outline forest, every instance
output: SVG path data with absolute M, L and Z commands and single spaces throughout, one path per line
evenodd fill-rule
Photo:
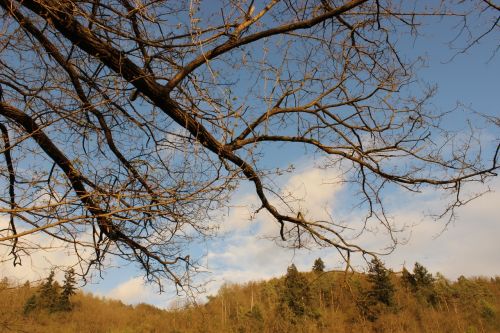
M 192 332 L 413 332 L 460 332 L 469 333 L 498 332 L 500 328 L 500 277 L 478 277 L 468 278 L 461 276 L 455 281 L 451 281 L 439 273 L 432 274 L 421 264 L 415 263 L 413 269 L 396 272 L 386 269 L 380 260 L 372 260 L 366 273 L 346 273 L 342 271 L 325 271 L 325 265 L 319 257 L 308 272 L 299 272 L 293 263 L 284 276 L 264 281 L 255 281 L 242 284 L 225 284 L 219 289 L 218 293 L 198 302 L 187 301 L 169 309 L 160 309 L 148 304 L 126 305 L 120 301 L 96 296 L 76 289 L 73 273 L 68 271 L 62 284 L 54 280 L 53 272 L 42 283 L 17 285 L 4 278 L 0 285 L 0 331 L 5 332 L 163 332 L 171 333 Z

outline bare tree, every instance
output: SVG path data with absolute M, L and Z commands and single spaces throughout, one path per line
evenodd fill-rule
M 166 278 L 181 286 L 189 283 L 189 272 L 197 268 L 185 249 L 193 239 L 213 235 L 217 220 L 235 189 L 244 181 L 251 182 L 261 206 L 257 211 L 267 211 L 280 227 L 280 240 L 285 246 L 300 247 L 310 243 L 336 248 L 348 260 L 351 253 L 374 254 L 344 234 L 345 227 L 332 221 L 316 221 L 292 206 L 275 204 L 289 200 L 272 187 L 271 175 L 281 171 L 263 167 L 261 161 L 268 145 L 301 146 L 323 158 L 323 167 L 344 169 L 345 181 L 358 187 L 361 207 L 366 209 L 365 223 L 377 223 L 391 233 L 394 228 L 385 215 L 381 191 L 390 184 L 416 192 L 423 186 L 445 189 L 455 196 L 446 212 L 463 203 L 460 189 L 465 182 L 482 181 L 496 172 L 498 148 L 490 158 L 483 158 L 470 140 L 458 148 L 439 121 L 443 115 L 426 106 L 435 90 L 413 91 L 415 61 L 399 54 L 396 39 L 417 34 L 423 16 L 454 17 L 462 20 L 462 32 L 471 26 L 471 16 L 482 21 L 485 31 L 470 31 L 463 49 L 473 46 L 490 31 L 498 30 L 498 7 L 489 1 L 437 5 L 433 8 L 389 0 L 316 1 L 296 0 L 240 1 L 90 0 L 0 0 L 2 10 L 0 42 L 0 84 L 3 89 L 0 116 L 4 147 L 5 166 L 0 169 L 6 192 L 1 198 L 1 212 L 11 219 L 1 228 L 0 241 L 11 249 L 10 258 L 16 264 L 38 244 L 22 242 L 24 237 L 38 231 L 72 245 L 78 255 L 84 249 L 92 249 L 93 257 L 80 256 L 84 274 L 92 266 L 100 269 L 106 255 L 114 255 L 140 264 L 149 279 L 159 283 Z

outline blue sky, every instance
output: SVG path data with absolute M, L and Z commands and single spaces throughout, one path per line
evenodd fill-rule
M 495 208 L 500 200 L 500 183 L 498 177 L 487 184 L 475 184 L 467 190 L 482 191 L 489 185 L 491 191 L 458 211 L 458 219 L 446 227 L 444 221 L 436 222 L 427 215 L 440 209 L 443 203 L 441 194 L 428 189 L 418 196 L 395 191 L 388 194 L 387 203 L 392 208 L 391 215 L 400 225 L 413 226 L 401 235 L 401 240 L 407 240 L 407 244 L 402 244 L 390 255 L 383 258 L 387 265 L 395 270 L 400 270 L 403 264 L 411 267 L 415 261 L 421 262 L 433 272 L 438 271 L 453 279 L 461 275 L 500 275 L 500 242 L 500 219 Z M 457 130 L 464 130 L 467 117 L 478 126 L 483 120 L 471 111 L 499 116 L 500 72 L 500 60 L 494 53 L 499 43 L 497 35 L 491 34 L 464 54 L 460 54 L 449 61 L 457 51 L 450 49 L 449 42 L 454 36 L 454 25 L 458 22 L 450 20 L 441 21 L 436 18 L 430 20 L 428 26 L 420 32 L 424 34 L 415 40 L 408 39 L 401 42 L 402 53 L 409 57 L 424 56 L 427 65 L 419 70 L 418 76 L 422 83 L 437 84 L 438 90 L 432 105 L 440 110 L 450 110 L 461 104 L 454 117 L 448 117 L 445 126 Z M 251 219 L 252 206 L 257 202 L 250 187 L 243 185 L 234 196 L 231 209 L 220 226 L 220 238 L 193 245 L 193 251 L 198 253 L 207 271 L 198 277 L 199 282 L 210 281 L 206 287 L 207 294 L 212 293 L 224 282 L 240 282 L 262 279 L 282 275 L 289 264 L 294 263 L 302 270 L 309 270 L 314 259 L 321 256 L 325 261 L 328 269 L 342 268 L 342 261 L 334 249 L 307 249 L 294 251 L 281 248 L 267 238 L 277 233 L 276 225 L 263 213 Z M 285 187 L 301 193 L 304 199 L 300 204 L 303 208 L 320 217 L 335 213 L 335 208 L 349 206 L 349 198 L 345 197 L 346 188 L 339 184 L 331 184 L 341 176 L 333 171 L 322 171 L 315 168 L 310 156 L 304 156 L 301 149 L 285 150 L 278 146 L 270 146 L 265 151 L 264 164 L 285 166 L 290 162 L 296 166 L 296 173 L 284 176 L 277 181 Z M 83 289 L 108 297 L 121 299 L 128 303 L 147 302 L 166 308 L 176 300 L 172 290 L 158 295 L 155 285 L 144 285 L 141 272 L 137 271 L 134 264 L 127 265 L 110 259 L 110 268 L 103 273 L 103 279 L 96 277 Z M 14 268 L 8 263 L 0 263 L 0 275 L 14 276 L 21 280 L 43 278 L 50 263 L 60 264 L 71 263 L 73 258 L 60 251 L 37 254 L 22 267 Z M 374 248 L 383 248 L 387 239 L 383 231 L 361 237 L 360 241 Z M 490 150 L 500 138 L 499 128 L 487 127 L 481 135 L 489 145 L 486 150 Z M 355 220 L 359 217 L 355 211 L 344 217 Z M 359 259 L 355 264 L 362 270 L 364 265 Z

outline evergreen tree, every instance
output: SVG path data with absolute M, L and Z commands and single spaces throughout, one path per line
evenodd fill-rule
M 325 265 L 322 259 L 320 258 L 319 258 L 315 260 L 311 271 L 319 273 L 324 272 L 325 266 Z
M 415 290 L 414 290 L 417 294 L 417 296 L 422 298 L 429 303 L 433 305 L 437 304 L 437 296 L 436 292 L 434 288 L 434 282 L 435 280 L 431 273 L 429 273 L 427 269 L 416 261 L 413 271 L 413 275 L 415 282 Z
M 370 321 L 375 321 L 381 312 L 385 311 L 388 306 L 393 306 L 394 304 L 393 298 L 395 291 L 394 285 L 392 283 L 390 277 L 390 272 L 385 268 L 383 264 L 378 258 L 374 258 L 369 265 L 368 277 L 367 278 L 371 284 L 371 288 L 364 292 L 364 296 L 358 304 L 363 315 Z
M 54 284 L 54 276 L 55 274 L 53 270 L 52 270 L 44 284 L 41 285 L 38 305 L 44 309 L 49 310 L 47 311 L 52 312 L 56 310 L 57 300 L 57 292 L 56 288 Z
M 28 315 L 29 314 L 37 308 L 37 299 L 36 295 L 33 295 L 29 297 L 24 306 L 23 311 L 24 315 Z
M 429 273 L 427 269 L 423 266 L 417 262 L 416 262 L 413 270 L 413 274 L 417 288 L 426 288 L 431 287 L 434 281 L 434 279 L 431 273 Z
M 389 271 L 385 268 L 383 264 L 378 258 L 374 258 L 371 262 L 369 269 L 368 280 L 371 282 L 372 286 L 370 293 L 371 297 L 377 301 L 386 305 L 389 306 L 393 304 L 393 297 L 395 290 L 394 286 L 391 281 Z
M 416 285 L 416 281 L 414 275 L 408 271 L 405 267 L 403 267 L 402 274 L 401 278 L 403 286 L 408 290 L 415 291 L 417 287 Z
M 72 309 L 72 305 L 70 301 L 70 297 L 76 293 L 76 288 L 75 274 L 73 268 L 70 268 L 65 274 L 65 278 L 64 283 L 62 288 L 62 292 L 59 298 L 59 301 L 57 306 L 58 310 L 65 311 L 69 311 Z
M 287 272 L 284 283 L 285 283 L 284 290 L 282 297 L 282 303 L 286 304 L 291 311 L 297 316 L 302 316 L 307 313 L 312 302 L 312 297 L 310 289 L 309 283 L 303 275 L 299 273 L 295 265 L 293 264 L 287 268 Z
M 427 302 L 431 304 L 437 304 L 437 294 L 435 290 L 434 285 L 435 280 L 431 273 L 423 266 L 416 261 L 413 271 L 413 275 L 405 269 L 407 268 L 403 268 L 402 277 L 402 283 L 405 287 L 413 292 L 418 298 Z

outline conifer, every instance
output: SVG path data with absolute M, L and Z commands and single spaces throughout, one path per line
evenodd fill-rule
M 72 309 L 72 305 L 70 299 L 71 296 L 75 294 L 76 289 L 75 285 L 76 283 L 74 275 L 75 275 L 73 268 L 70 268 L 65 274 L 65 278 L 64 283 L 62 288 L 62 292 L 59 298 L 58 306 L 58 310 L 63 311 L 69 311 Z
M 317 258 L 314 262 L 312 269 L 313 272 L 320 273 L 324 272 L 325 266 L 325 265 L 322 259 L 321 258 Z
M 282 302 L 287 305 L 292 312 L 297 316 L 302 316 L 307 313 L 308 308 L 311 304 L 311 299 L 312 297 L 309 285 L 309 283 L 305 277 L 299 273 L 295 265 L 293 264 L 287 268 L 287 272 L 284 283 L 285 283 L 284 294 L 283 292 Z
M 434 279 L 431 273 L 429 273 L 427 269 L 423 266 L 417 262 L 416 262 L 413 270 L 413 274 L 415 281 L 416 284 L 418 288 L 426 288 L 430 287 L 433 283 Z
M 37 307 L 37 299 L 36 295 L 33 295 L 29 297 L 25 304 L 23 308 L 23 314 L 26 315 L 27 315 L 34 311 Z
M 53 270 L 52 270 L 46 280 L 42 285 L 40 289 L 39 296 L 39 300 L 38 305 L 44 309 L 48 310 L 50 312 L 56 311 L 57 299 L 57 292 L 56 288 L 54 284 L 54 276 L 55 274 Z
M 416 281 L 414 275 L 408 271 L 405 267 L 403 267 L 401 279 L 402 285 L 408 290 L 415 291 L 416 289 Z
M 393 297 L 395 290 L 394 286 L 391 281 L 389 272 L 384 266 L 382 262 L 378 259 L 374 258 L 371 262 L 369 269 L 368 279 L 372 285 L 371 291 L 369 293 L 370 297 L 379 302 L 389 306 L 393 305 Z
M 425 300 L 430 304 L 435 305 L 437 302 L 437 296 L 436 292 L 434 288 L 434 282 L 435 280 L 431 273 L 429 273 L 427 269 L 416 261 L 413 271 L 413 275 L 415 282 L 415 287 L 414 291 L 416 292 L 418 296 Z

